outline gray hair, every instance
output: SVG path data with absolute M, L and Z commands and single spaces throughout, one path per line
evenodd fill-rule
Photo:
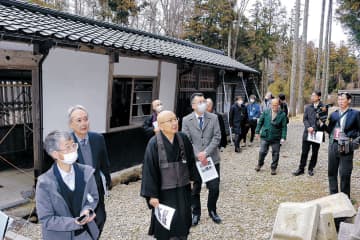
M 84 106 L 80 105 L 74 105 L 76 106 L 71 106 L 68 110 L 68 120 L 70 124 L 72 120 L 71 116 L 72 114 L 75 110 L 80 110 L 84 111 L 87 115 L 89 115 L 87 110 Z
M 60 141 L 64 140 L 62 141 L 72 140 L 72 137 L 70 133 L 66 131 L 60 131 L 56 130 L 51 132 L 46 136 L 44 143 L 44 147 L 46 151 L 50 156 L 53 151 L 58 151 L 60 148 Z

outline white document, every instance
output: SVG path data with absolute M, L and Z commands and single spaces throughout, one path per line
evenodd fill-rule
M 206 165 L 202 165 L 200 161 L 196 161 L 196 166 L 203 182 L 204 183 L 205 183 L 216 178 L 218 178 L 218 174 L 216 170 L 215 166 L 211 157 L 208 157 L 207 160 L 208 160 L 208 164 Z
M 7 228 L 9 220 L 9 217 L 1 211 L 0 212 L 0 239 L 4 239 L 5 237 L 5 235 Z
M 320 131 L 316 131 L 315 133 L 315 130 L 312 134 L 308 134 L 307 141 L 315 142 L 316 143 L 321 144 L 321 143 L 323 140 L 323 136 L 324 132 Z
M 168 230 L 170 230 L 170 228 L 174 213 L 175 213 L 175 209 L 165 205 L 161 204 L 159 204 L 159 206 L 154 210 L 156 218 L 162 226 Z
M 152 123 L 154 128 L 158 128 L 158 123 L 159 122 L 155 121 Z

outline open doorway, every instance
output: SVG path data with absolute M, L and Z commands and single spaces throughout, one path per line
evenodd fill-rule
M 12 205 L 21 203 L 24 199 L 23 195 L 32 190 L 33 183 L 32 179 L 34 163 L 33 145 L 32 98 L 31 92 L 32 82 L 32 70 L 0 69 L 0 192 L 2 196 L 0 204 L 0 210 Z

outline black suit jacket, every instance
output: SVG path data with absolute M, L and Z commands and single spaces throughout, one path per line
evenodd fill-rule
M 344 131 L 347 137 L 354 139 L 360 136 L 360 115 L 359 111 L 349 108 L 347 112 L 345 124 Z M 336 127 L 336 123 L 338 122 L 340 117 L 339 110 L 337 110 L 331 114 L 329 119 L 329 123 L 327 127 L 326 126 L 326 130 L 329 134 L 330 135 L 335 127 Z
M 306 106 L 305 111 L 303 116 L 304 130 L 303 136 L 303 140 L 307 140 L 308 135 L 308 131 L 307 129 L 311 127 L 316 131 L 324 131 L 324 126 L 321 127 L 319 121 L 317 117 L 317 112 L 316 114 L 317 109 L 315 108 L 313 104 L 310 104 Z M 318 108 L 325 106 L 320 102 L 318 105 Z
M 101 171 L 104 175 L 106 179 L 106 185 L 107 187 L 111 186 L 111 179 L 109 170 L 110 166 L 108 155 L 103 135 L 93 132 L 88 132 L 89 142 L 91 148 L 92 156 L 92 166 L 95 170 L 94 175 L 98 188 L 99 196 L 103 196 L 105 192 L 103 188 L 100 172 Z M 84 161 L 80 147 L 78 149 L 78 162 L 83 163 Z M 79 144 L 77 139 L 74 133 L 72 133 L 75 142 Z

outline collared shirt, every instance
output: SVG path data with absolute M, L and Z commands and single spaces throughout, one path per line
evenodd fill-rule
M 83 140 L 85 140 L 85 144 L 86 146 L 89 142 L 89 137 L 87 133 L 84 139 L 83 139 L 79 137 L 74 133 L 75 136 L 80 146 L 80 144 L 83 144 Z
M 340 127 L 341 131 L 344 131 L 345 123 L 346 123 L 347 111 L 349 109 L 347 109 L 343 112 L 342 113 L 340 109 L 339 112 L 339 116 L 340 118 L 341 116 L 340 122 Z M 341 117 L 343 114 L 346 114 L 342 117 Z
M 202 117 L 202 120 L 204 124 L 204 114 L 200 115 L 199 115 L 195 112 L 194 112 L 197 119 L 198 125 L 200 124 L 200 120 L 199 117 Z
M 58 167 L 59 171 L 62 178 L 64 182 L 71 191 L 74 191 L 75 187 L 75 173 L 74 168 L 71 164 L 71 167 L 70 172 L 67 172 L 61 169 L 59 165 Z
M 82 154 L 82 157 L 84 162 L 79 162 L 90 166 L 93 166 L 93 161 L 91 147 L 89 140 L 89 137 L 87 133 L 84 139 L 79 138 L 75 133 L 75 135 L 79 144 L 80 150 Z

